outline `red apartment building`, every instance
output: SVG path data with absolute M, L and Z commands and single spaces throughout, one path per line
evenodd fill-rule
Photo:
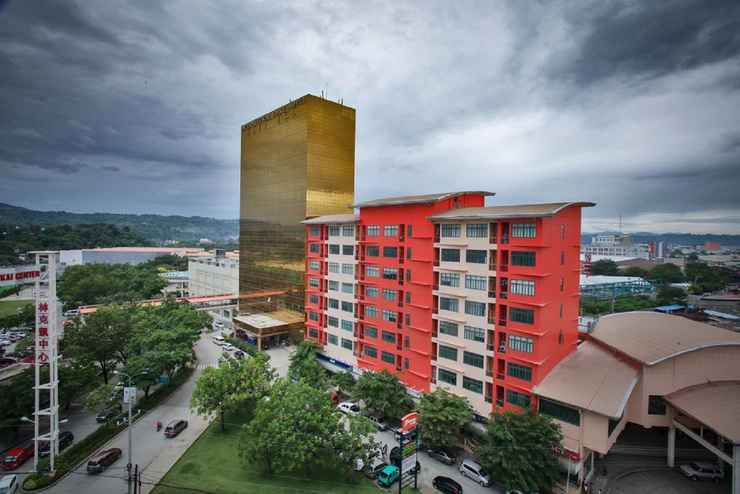
M 443 388 L 468 398 L 478 415 L 486 417 L 495 410 L 520 410 L 537 406 L 532 390 L 561 359 L 576 349 L 579 302 L 579 265 L 581 209 L 594 203 L 557 203 L 484 207 L 489 192 L 465 191 L 452 193 L 387 198 L 356 204 L 360 215 L 332 215 L 306 219 L 306 337 L 322 346 L 321 357 L 338 367 L 358 371 L 386 369 L 397 374 L 413 394 Z

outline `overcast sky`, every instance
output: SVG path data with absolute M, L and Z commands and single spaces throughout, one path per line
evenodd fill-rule
M 621 213 L 626 231 L 740 233 L 740 3 L 736 1 L 537 2 L 532 0 L 464 2 L 348 2 L 147 1 L 0 0 L 0 201 L 37 209 L 201 215 L 230 218 L 238 217 L 240 125 L 305 93 L 326 94 L 357 109 L 356 199 L 472 188 L 497 192 L 491 204 L 589 199 L 599 205 L 586 212 L 585 230 L 615 229 Z

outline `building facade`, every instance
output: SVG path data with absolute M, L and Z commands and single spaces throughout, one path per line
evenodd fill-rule
M 60 262 L 62 270 L 67 266 L 91 264 L 130 264 L 134 265 L 148 262 L 161 256 L 170 255 L 184 256 L 197 255 L 201 255 L 205 250 L 201 248 L 179 247 L 113 247 L 107 248 L 68 250 L 60 250 Z
M 591 245 L 583 245 L 583 253 L 596 256 L 615 257 L 634 257 L 646 259 L 656 256 L 651 255 L 651 248 L 649 244 L 645 243 L 634 243 L 631 236 L 626 234 L 599 234 L 591 238 Z
M 322 354 L 334 364 L 360 372 L 385 369 L 397 374 L 413 394 L 444 388 L 469 399 L 479 417 L 486 417 L 494 410 L 524 410 L 536 405 L 531 390 L 557 362 L 575 349 L 577 337 L 581 208 L 592 203 L 568 203 L 483 207 L 487 192 L 472 191 L 384 199 L 357 204 L 359 215 L 328 215 L 306 220 L 306 337 L 322 346 Z
M 221 295 L 230 294 L 234 295 L 238 294 L 239 256 L 220 255 L 205 257 L 188 257 L 188 269 L 190 274 L 189 287 L 189 293 L 193 296 L 200 296 Z

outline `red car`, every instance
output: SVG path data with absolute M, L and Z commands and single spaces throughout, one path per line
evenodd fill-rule
M 13 448 L 7 452 L 3 460 L 2 468 L 6 470 L 12 470 L 19 467 L 34 455 L 34 447 L 33 443 L 22 446 Z

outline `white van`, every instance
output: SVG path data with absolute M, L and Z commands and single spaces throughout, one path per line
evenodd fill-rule
M 485 488 L 490 485 L 490 478 L 480 465 L 474 461 L 466 458 L 460 465 L 459 470 L 462 475 L 469 478 L 478 483 Z
M 214 335 L 212 338 L 214 342 L 215 343 L 220 346 L 222 346 L 225 342 L 225 340 L 223 336 L 219 335 Z

